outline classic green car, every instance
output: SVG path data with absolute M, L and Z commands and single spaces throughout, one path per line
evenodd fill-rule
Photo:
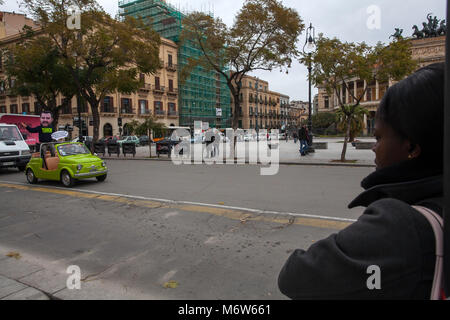
M 40 153 L 34 153 L 25 170 L 27 179 L 30 184 L 38 183 L 38 179 L 46 180 L 61 181 L 65 187 L 73 187 L 76 181 L 91 178 L 96 178 L 100 183 L 106 180 L 108 170 L 104 161 L 91 153 L 87 147 L 83 143 L 69 143 L 51 143 L 41 144 Z

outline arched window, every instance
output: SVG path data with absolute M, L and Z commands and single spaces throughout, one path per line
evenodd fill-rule
M 109 137 L 113 136 L 113 129 L 111 124 L 108 123 L 104 125 L 103 130 L 103 136 L 105 137 Z

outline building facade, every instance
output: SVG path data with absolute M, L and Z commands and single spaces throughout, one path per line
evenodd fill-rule
M 246 76 L 242 79 L 241 86 L 241 95 L 240 99 L 241 103 L 241 110 L 238 110 L 239 114 L 239 123 L 238 127 L 242 129 L 281 129 L 283 123 L 281 113 L 282 100 L 288 103 L 290 97 L 269 90 L 269 84 L 267 81 L 251 76 Z M 231 108 L 234 114 L 234 103 L 232 98 L 231 101 Z
M 181 83 L 180 81 L 178 103 L 180 106 L 180 125 L 193 128 L 195 121 L 209 122 L 210 127 L 217 128 L 224 128 L 231 127 L 231 112 L 230 105 L 231 95 L 225 79 L 222 75 L 216 72 L 206 71 L 199 67 L 195 67 L 192 71 L 188 78 Z M 202 55 L 202 52 L 190 41 L 184 41 L 181 45 L 179 42 L 182 29 L 182 19 L 186 16 L 179 10 L 162 0 L 123 0 L 118 2 L 121 16 L 126 16 L 141 17 L 148 20 L 154 30 L 164 37 L 173 41 L 179 45 L 177 69 L 179 73 L 188 63 L 188 59 Z
M 129 134 L 129 128 L 127 124 L 135 120 L 141 122 L 152 115 L 161 123 L 167 126 L 179 126 L 178 83 L 178 74 L 176 69 L 177 61 L 177 46 L 172 40 L 161 38 L 160 59 L 164 67 L 151 76 L 142 74 L 138 75 L 144 84 L 137 92 L 128 95 L 115 92 L 107 95 L 100 106 L 100 122 L 99 131 L 101 137 Z M 0 65 L 0 113 L 40 115 L 42 108 L 33 96 L 29 97 L 15 96 L 9 88 L 14 83 L 8 83 L 4 70 L 3 61 Z M 92 113 L 87 104 L 81 99 L 73 97 L 67 107 L 60 111 L 58 126 L 73 126 L 72 136 L 88 136 L 93 134 L 93 122 Z M 0 46 L 12 45 L 21 41 L 20 35 L 17 34 L 0 39 Z M 80 111 L 81 121 L 85 125 L 79 132 L 78 123 L 78 111 Z M 64 97 L 59 95 L 56 102 L 61 105 Z M 123 125 L 119 128 L 119 119 Z
M 375 115 L 381 100 L 389 87 L 396 83 L 392 80 L 382 83 L 379 82 L 369 83 L 356 78 L 346 80 L 346 82 L 351 91 L 347 91 L 344 86 L 341 86 L 340 91 L 344 103 L 349 104 L 354 103 L 351 93 L 356 93 L 356 96 L 360 96 L 368 86 L 368 89 L 361 102 L 361 106 L 365 107 L 369 111 L 369 115 L 365 116 L 364 123 L 365 123 L 364 134 L 369 135 L 373 134 L 375 123 Z M 412 58 L 418 62 L 418 67 L 420 68 L 431 64 L 445 61 L 445 46 L 446 36 L 435 37 L 418 39 L 411 39 L 411 50 Z M 317 104 L 318 112 L 334 112 L 339 108 L 338 97 L 334 92 L 328 93 L 324 87 L 318 87 L 319 92 L 317 99 Z
M 6 12 L 2 11 L 4 12 L 0 12 L 0 39 L 11 36 L 17 34 L 22 30 L 24 26 L 28 26 L 32 28 L 38 27 L 36 23 L 31 19 L 27 18 L 25 15 L 12 12 Z

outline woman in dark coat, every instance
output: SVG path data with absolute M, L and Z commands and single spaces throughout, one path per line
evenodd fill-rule
M 297 250 L 289 257 L 280 274 L 278 282 L 281 292 L 292 299 L 429 299 L 434 272 L 435 258 L 435 238 L 429 222 L 411 206 L 418 205 L 429 208 L 442 216 L 443 190 L 443 174 L 444 64 L 435 64 L 424 68 L 388 89 L 379 107 L 376 118 L 375 135 L 377 142 L 373 150 L 376 155 L 377 170 L 362 181 L 363 193 L 350 203 L 349 207 L 366 207 L 364 214 L 351 226 L 311 246 L 307 251 Z M 379 270 L 380 282 L 375 288 L 368 285 L 374 266 Z

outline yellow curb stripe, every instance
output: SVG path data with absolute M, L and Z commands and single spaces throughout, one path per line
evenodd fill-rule
M 21 190 L 55 194 L 77 198 L 92 199 L 110 202 L 125 204 L 138 207 L 155 208 L 167 208 L 196 213 L 205 213 L 227 218 L 245 223 L 249 221 L 260 222 L 265 222 L 283 225 L 299 225 L 324 229 L 341 230 L 351 225 L 351 222 L 343 222 L 324 219 L 320 219 L 296 217 L 278 217 L 258 216 L 242 211 L 224 208 L 195 205 L 177 204 L 170 204 L 162 202 L 143 200 L 137 200 L 119 196 L 92 194 L 83 192 L 48 188 L 0 183 L 0 187 Z

